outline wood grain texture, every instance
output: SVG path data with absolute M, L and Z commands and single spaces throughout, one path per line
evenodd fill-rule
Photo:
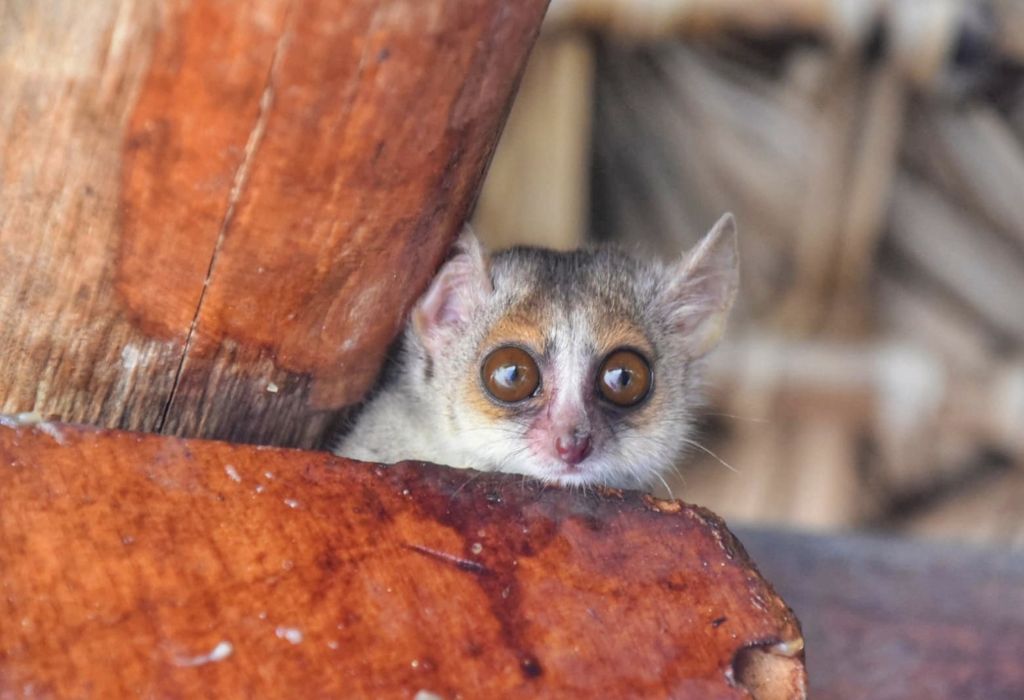
M 202 0 L 81 3 L 16 0 L 0 8 L 0 317 L 0 348 L 11 361 L 0 366 L 0 410 L 55 415 L 69 421 L 253 442 L 312 446 L 318 443 L 335 410 L 358 401 L 370 386 L 407 309 L 443 258 L 471 205 L 547 3 L 537 0 L 511 4 L 493 0 L 356 0 L 340 5 L 322 0 L 274 0 L 231 3 Z
M 742 529 L 739 533 L 762 569 L 802 619 L 807 642 L 807 662 L 810 679 L 809 697 L 824 700 L 862 698 L 877 700 L 966 700 L 1019 700 L 1024 692 L 1024 555 L 1000 549 L 980 550 L 953 545 L 867 537 L 823 537 Z
M 116 289 L 122 137 L 145 76 L 149 50 L 160 24 L 153 2 L 98 3 L 35 3 L 29 0 L 0 4 L 0 340 L 0 411 L 41 411 L 84 422 L 154 429 L 161 397 L 169 396 L 188 328 L 186 322 L 157 335 L 148 334 L 127 316 Z M 181 270 L 177 294 L 156 295 L 151 303 L 162 306 L 196 306 L 204 273 L 201 256 L 190 269 Z
M 752 566 L 743 550 L 717 518 L 705 510 L 626 492 L 570 493 L 506 475 L 486 475 L 419 464 L 382 468 L 315 453 L 75 428 L 48 423 L 26 426 L 9 420 L 0 427 L 0 575 L 4 622 L 0 627 L 0 695 L 51 697 L 412 697 L 422 689 L 446 697 L 662 697 L 711 699 L 752 697 L 737 681 L 769 656 L 782 661 L 789 685 L 756 697 L 802 697 L 801 636 L 794 617 Z M 778 650 L 785 641 L 789 655 L 751 653 L 750 648 Z M 731 677 L 737 653 L 744 667 Z

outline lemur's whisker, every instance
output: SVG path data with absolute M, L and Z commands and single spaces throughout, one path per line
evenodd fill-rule
M 665 488 L 669 496 L 673 500 L 677 500 L 671 488 L 667 482 L 660 473 L 654 472 L 655 476 L 661 483 Z
M 682 438 L 684 443 L 695 447 L 709 455 L 732 472 L 739 473 L 739 470 L 735 468 L 715 453 L 703 445 L 693 440 L 686 438 Z

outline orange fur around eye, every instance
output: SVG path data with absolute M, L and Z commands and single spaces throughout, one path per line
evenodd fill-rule
M 529 348 L 539 356 L 544 346 L 544 336 L 541 324 L 527 314 L 514 312 L 501 318 L 489 331 L 480 346 L 480 361 L 490 351 L 503 345 L 513 344 Z M 460 389 L 462 400 L 485 416 L 492 420 L 498 420 L 506 417 L 510 409 L 496 404 L 488 398 L 479 378 L 479 372 L 472 372 L 467 375 Z M 543 369 L 539 380 L 543 385 Z
M 653 359 L 654 351 L 650 340 L 640 327 L 630 320 L 618 318 L 605 318 L 596 330 L 596 338 L 598 343 L 597 354 L 603 356 L 615 349 L 623 347 L 634 348 L 647 358 Z
M 539 318 L 540 314 L 530 314 L 519 312 L 513 312 L 500 319 L 490 330 L 483 341 L 481 349 L 485 351 L 503 344 L 515 344 L 528 347 L 538 354 L 543 351 L 545 339 L 544 332 L 544 318 Z

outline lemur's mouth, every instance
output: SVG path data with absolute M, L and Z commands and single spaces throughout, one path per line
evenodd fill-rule
M 556 477 L 569 477 L 575 482 L 585 479 L 589 471 L 586 464 L 587 459 L 576 463 L 559 462 L 552 470 Z

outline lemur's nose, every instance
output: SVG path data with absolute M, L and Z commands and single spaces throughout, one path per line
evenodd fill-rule
M 589 433 L 579 436 L 571 434 L 557 438 L 555 445 L 559 457 L 565 462 L 572 465 L 580 463 L 591 453 L 592 443 Z

